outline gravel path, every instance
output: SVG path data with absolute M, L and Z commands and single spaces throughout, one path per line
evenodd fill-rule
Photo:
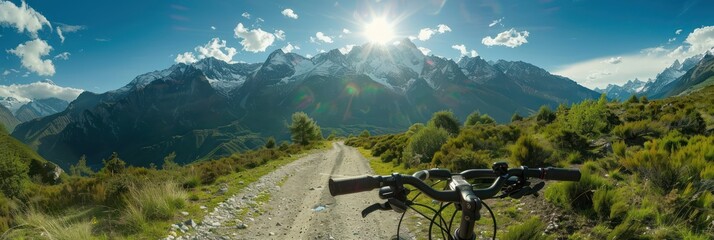
M 374 174 L 365 158 L 355 149 L 335 142 L 331 149 L 303 157 L 264 176 L 211 211 L 204 219 L 189 235 L 176 238 L 177 239 L 392 239 L 395 234 L 399 213 L 375 211 L 366 218 L 361 218 L 360 212 L 366 206 L 380 201 L 375 191 L 335 197 L 330 196 L 327 183 L 330 176 L 341 177 Z M 256 202 L 256 199 L 265 199 L 265 195 L 271 197 L 266 203 Z M 409 235 L 403 227 L 401 236 Z

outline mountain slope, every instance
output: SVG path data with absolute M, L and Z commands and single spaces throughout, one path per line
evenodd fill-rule
M 661 98 L 683 94 L 698 90 L 714 83 L 714 61 L 714 54 L 708 52 L 695 66 L 673 82 L 665 86 L 666 91 L 663 91 L 653 96 L 657 98 Z
M 699 54 L 686 59 L 681 63 L 677 60 L 669 67 L 665 69 L 660 73 L 656 77 L 654 80 L 649 81 L 639 93 L 640 95 L 644 95 L 650 98 L 657 98 L 660 96 L 664 96 L 667 92 L 671 90 L 668 86 L 674 82 L 688 71 L 696 66 L 699 61 L 703 58 L 704 54 Z
M 48 98 L 44 99 L 37 99 L 30 102 L 20 107 L 15 113 L 16 118 L 21 122 L 25 122 L 33 119 L 50 115 L 60 112 L 67 108 L 70 102 L 56 98 Z
M 642 91 L 646 86 L 650 82 L 641 81 L 638 79 L 630 80 L 626 83 L 621 86 L 612 84 L 608 84 L 608 86 L 604 89 L 595 89 L 595 91 L 606 94 L 607 97 L 611 99 L 624 100 L 632 96 L 632 95 L 636 95 Z
M 6 131 L 10 132 L 14 131 L 13 130 L 20 122 L 12 113 L 11 111 L 2 105 L 0 105 L 0 122 Z

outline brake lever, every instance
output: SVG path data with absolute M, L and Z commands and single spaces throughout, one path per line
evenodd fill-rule
M 375 211 L 380 210 L 385 211 L 389 210 L 393 210 L 398 213 L 402 213 L 406 211 L 408 207 L 407 204 L 399 200 L 394 198 L 390 198 L 387 202 L 381 203 L 376 203 L 369 206 L 364 209 L 361 213 L 363 218 L 366 218 L 366 216 Z
M 508 194 L 508 196 L 515 199 L 519 199 L 524 196 L 531 195 L 538 196 L 538 191 L 540 190 L 544 187 L 545 183 L 544 182 L 540 182 L 532 187 L 530 186 L 525 186 L 512 192 Z

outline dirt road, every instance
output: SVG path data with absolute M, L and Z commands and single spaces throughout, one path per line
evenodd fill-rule
M 336 197 L 329 195 L 327 184 L 330 177 L 344 177 L 368 174 L 374 174 L 365 158 L 355 149 L 335 142 L 331 149 L 306 156 L 276 170 L 250 185 L 243 191 L 221 204 L 208 215 L 192 236 L 186 236 L 182 239 L 391 239 L 396 233 L 396 227 L 399 215 L 394 212 L 375 212 L 363 219 L 360 214 L 361 210 L 372 203 L 380 202 L 375 191 Z M 402 237 L 407 236 L 407 231 L 402 227 Z M 265 196 L 271 196 L 267 202 L 261 203 Z M 241 211 L 247 210 L 247 214 L 235 214 Z

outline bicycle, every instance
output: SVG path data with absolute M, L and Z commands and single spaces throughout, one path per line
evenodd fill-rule
M 367 191 L 379 188 L 379 198 L 388 200 L 383 203 L 376 203 L 366 208 L 361 212 L 363 218 L 372 212 L 379 210 L 392 210 L 402 214 L 397 227 L 397 239 L 399 239 L 399 230 L 407 210 L 411 209 L 431 221 L 429 228 L 429 239 L 432 239 L 432 227 L 436 226 L 441 232 L 443 239 L 464 240 L 473 240 L 477 236 L 474 232 L 475 223 L 481 218 L 480 211 L 483 205 L 488 210 L 493 220 L 494 230 L 493 238 L 495 239 L 497 230 L 496 218 L 491 209 L 483 200 L 493 198 L 502 198 L 509 197 L 517 199 L 529 195 L 538 195 L 538 191 L 542 189 L 545 183 L 541 182 L 532 186 L 528 178 L 538 178 L 544 180 L 579 181 L 581 175 L 579 169 L 549 168 L 529 168 L 525 166 L 509 169 L 506 162 L 497 162 L 492 165 L 492 169 L 473 169 L 464 171 L 460 173 L 452 173 L 446 169 L 438 169 L 422 170 L 411 175 L 395 174 L 383 176 L 362 176 L 329 180 L 329 190 L 331 195 L 335 196 Z M 415 203 L 414 200 L 422 193 L 435 200 L 441 202 L 439 210 L 422 204 Z M 474 189 L 474 185 L 468 181 L 476 179 L 495 179 L 489 187 L 481 189 Z M 447 226 L 445 219 L 440 213 L 451 204 L 456 208 Z M 457 212 L 462 212 L 461 221 L 458 228 L 451 234 L 453 222 Z M 413 190 L 405 188 L 404 184 L 413 186 L 420 192 L 409 201 L 406 196 Z M 436 213 L 430 218 L 412 206 L 418 206 L 426 208 Z M 447 181 L 446 189 L 442 191 L 432 188 L 441 181 Z M 431 186 L 423 181 L 431 178 L 439 180 Z M 503 193 L 497 196 L 499 192 Z

